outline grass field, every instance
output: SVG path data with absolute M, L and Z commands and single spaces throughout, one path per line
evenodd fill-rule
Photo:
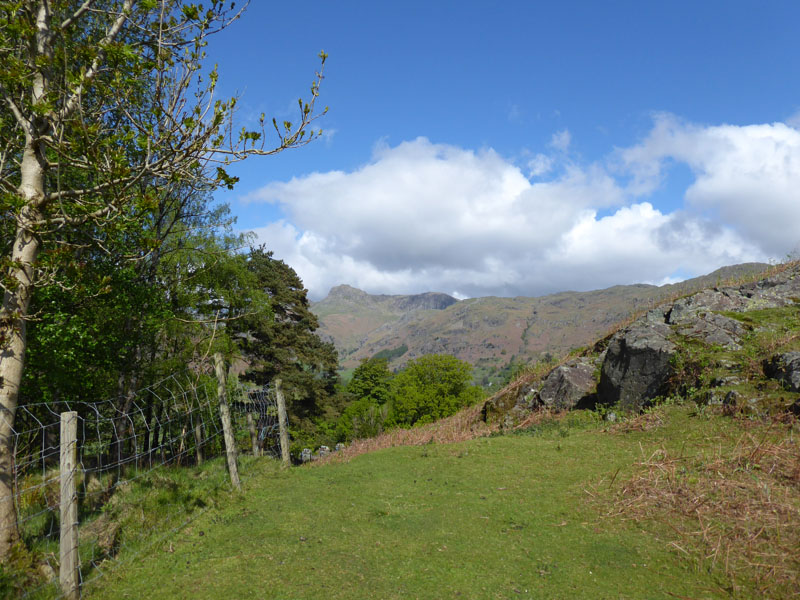
M 684 406 L 669 406 L 628 425 L 609 428 L 592 414 L 579 412 L 508 435 L 487 437 L 459 443 L 392 448 L 355 457 L 351 461 L 281 470 L 269 459 L 250 463 L 244 493 L 227 497 L 150 553 L 125 563 L 84 591 L 87 598 L 280 598 L 284 599 L 435 598 L 673 598 L 791 597 L 797 563 L 792 561 L 778 586 L 758 568 L 757 559 L 731 562 L 731 552 L 746 555 L 736 546 L 710 548 L 708 539 L 695 535 L 697 514 L 672 505 L 669 494 L 640 494 L 642 481 L 650 481 L 646 490 L 672 490 L 678 484 L 702 492 L 704 467 L 741 450 L 743 439 L 794 443 L 792 426 L 751 425 Z M 755 459 L 753 469 L 731 468 L 730 475 L 759 490 L 767 484 L 777 496 L 779 490 Z M 800 508 L 797 494 L 782 497 L 797 518 Z M 724 532 L 728 515 L 720 514 L 716 528 Z M 713 516 L 700 524 L 708 530 L 714 527 Z M 666 457 L 680 457 L 678 471 Z M 777 534 L 797 534 L 795 525 Z M 665 477 L 651 479 L 663 467 Z

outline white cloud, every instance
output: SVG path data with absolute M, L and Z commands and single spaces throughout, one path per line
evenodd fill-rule
M 786 124 L 795 129 L 800 129 L 800 110 L 799 110 L 786 119 Z
M 621 152 L 623 161 L 636 175 L 636 189 L 642 193 L 653 189 L 663 176 L 666 161 L 685 163 L 693 172 L 695 180 L 685 192 L 686 210 L 706 215 L 733 228 L 745 239 L 769 254 L 778 255 L 786 252 L 800 241 L 800 131 L 782 123 L 744 126 L 727 125 L 704 127 L 684 123 L 669 115 L 660 115 L 650 135 L 640 144 Z
M 539 153 L 532 158 L 528 162 L 529 173 L 530 177 L 539 177 L 545 175 L 551 171 L 554 165 L 554 160 L 552 157 Z
M 554 134 L 551 139 L 550 146 L 562 152 L 566 152 L 568 150 L 571 143 L 571 135 L 569 131 L 565 129 Z
M 393 147 L 378 145 L 370 162 L 353 172 L 316 173 L 263 187 L 251 200 L 279 203 L 288 219 L 256 230 L 258 237 L 297 270 L 315 298 L 323 297 L 334 284 L 347 283 L 374 293 L 405 293 L 440 290 L 462 297 L 485 295 L 536 295 L 567 289 L 583 290 L 643 281 L 672 281 L 676 272 L 698 275 L 727 264 L 782 256 L 800 241 L 800 164 L 800 132 L 782 124 L 767 125 L 699 127 L 666 115 L 657 116 L 651 133 L 638 145 L 614 152 L 612 165 L 575 165 L 563 156 L 571 141 L 568 130 L 554 134 L 552 145 L 561 155 L 536 154 L 526 165 L 538 179 L 531 182 L 518 167 L 491 150 L 472 151 L 419 138 Z M 666 212 L 648 202 L 648 195 L 659 186 L 670 161 L 686 163 L 695 175 L 681 210 Z

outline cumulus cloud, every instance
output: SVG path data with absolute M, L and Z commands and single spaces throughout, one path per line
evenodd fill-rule
M 642 192 L 654 188 L 662 178 L 665 164 L 669 161 L 684 163 L 692 170 L 695 180 L 686 191 L 685 197 L 687 210 L 706 215 L 733 228 L 746 240 L 759 246 L 768 254 L 778 255 L 788 252 L 800 239 L 800 131 L 783 123 L 743 126 L 726 125 L 705 127 L 684 123 L 670 115 L 660 115 L 650 135 L 640 144 L 621 152 L 622 160 L 637 177 L 637 184 Z
M 351 172 L 315 173 L 264 187 L 249 200 L 280 204 L 287 218 L 255 230 L 259 238 L 297 270 L 314 298 L 322 298 L 333 285 L 347 283 L 374 293 L 409 293 L 436 290 L 463 297 L 487 295 L 536 295 L 568 289 L 587 290 L 621 283 L 674 281 L 676 272 L 690 276 L 708 272 L 722 265 L 783 256 L 800 241 L 800 177 L 800 132 L 784 124 L 700 127 L 664 114 L 656 118 L 652 131 L 640 144 L 616 151 L 605 164 L 575 165 L 565 156 L 572 138 L 567 130 L 553 135 L 554 154 L 538 154 L 525 165 L 532 180 L 516 165 L 490 149 L 475 151 L 418 138 L 393 147 L 379 146 L 369 163 Z M 671 160 L 687 164 L 695 176 L 680 211 L 663 212 L 647 198 L 662 182 Z

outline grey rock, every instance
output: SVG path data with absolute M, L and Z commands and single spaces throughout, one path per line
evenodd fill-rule
M 518 396 L 517 394 L 507 390 L 503 390 L 491 398 L 484 404 L 482 411 L 483 420 L 488 423 L 497 422 L 502 422 L 507 413 L 516 407 Z
M 800 352 L 790 352 L 775 355 L 766 361 L 763 366 L 765 374 L 769 377 L 781 381 L 789 391 L 800 392 Z
M 540 405 L 538 390 L 535 386 L 528 384 L 508 390 L 504 390 L 491 398 L 484 404 L 482 412 L 483 420 L 487 422 L 498 422 L 504 427 L 509 427 L 522 419 L 532 410 Z
M 679 333 L 688 337 L 701 340 L 709 345 L 718 345 L 731 350 L 737 350 L 741 348 L 738 342 L 747 331 L 746 327 L 737 320 L 719 314 L 708 312 L 698 312 L 692 315 L 685 315 L 677 329 Z
M 338 452 L 344 449 L 345 447 L 346 446 L 342 443 L 340 442 L 336 444 L 335 447 L 334 451 L 337 452 Z
M 330 449 L 327 445 L 323 445 L 319 447 L 318 452 L 318 457 L 321 458 L 328 456 L 330 453 Z
M 607 348 L 606 348 L 593 360 L 595 367 L 598 368 L 602 367 L 602 365 L 605 359 L 607 352 Z
M 764 416 L 763 401 L 761 398 L 749 398 L 745 401 L 739 403 L 739 407 L 743 414 L 758 417 Z
M 516 407 L 527 409 L 532 409 L 539 404 L 538 390 L 532 386 L 524 386 L 521 390 L 517 397 Z
M 669 307 L 663 306 L 652 309 L 647 312 L 645 316 L 645 320 L 649 323 L 667 323 L 667 316 L 669 312 Z
M 553 369 L 545 378 L 541 389 L 538 394 L 541 403 L 546 406 L 561 410 L 568 410 L 574 408 L 579 401 L 593 393 L 596 386 L 594 375 L 595 368 L 592 359 L 575 359 Z
M 730 390 L 725 396 L 722 403 L 726 406 L 730 406 L 735 407 L 739 402 L 742 398 L 742 394 L 734 390 Z
M 741 365 L 737 362 L 725 359 L 721 359 L 716 362 L 716 366 L 723 369 L 734 372 L 739 372 L 741 369 Z
M 705 391 L 700 402 L 711 405 L 718 405 L 734 407 L 737 405 L 738 401 L 742 397 L 740 393 L 734 390 L 724 391 L 726 390 L 713 389 Z
M 617 421 L 617 416 L 615 412 L 610 412 L 605 415 L 605 420 L 612 423 Z
M 800 296 L 800 270 L 794 269 L 775 274 L 760 280 L 740 287 L 740 292 L 748 298 L 747 310 L 759 308 L 779 307 L 797 303 Z
M 667 317 L 667 323 L 674 325 L 684 324 L 693 320 L 698 312 L 723 311 L 741 311 L 747 306 L 748 300 L 738 290 L 732 289 L 712 289 L 703 291 L 688 297 L 677 300 L 672 306 Z
M 741 377 L 735 376 L 727 376 L 723 377 L 718 377 L 713 379 L 709 384 L 710 387 L 734 386 L 739 385 L 744 382 Z
M 312 459 L 312 451 L 308 448 L 303 448 L 300 454 L 300 459 L 301 463 L 306 463 L 311 461 Z
M 662 392 L 670 373 L 670 359 L 677 351 L 676 346 L 667 339 L 671 331 L 669 326 L 662 324 L 650 324 L 640 321 L 616 333 L 609 343 L 607 355 L 602 367 L 598 390 L 598 401 L 603 404 L 619 404 L 623 409 L 639 411 L 647 401 Z

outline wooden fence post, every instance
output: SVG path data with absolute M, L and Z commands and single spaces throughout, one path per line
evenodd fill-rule
M 72 411 L 61 413 L 60 437 L 60 562 L 59 581 L 63 597 L 69 600 L 76 600 L 80 599 L 79 576 L 78 533 L 78 510 L 76 488 L 77 456 L 77 429 L 78 419 L 77 412 Z
M 235 489 L 240 490 L 241 486 L 238 470 L 235 440 L 233 435 L 229 409 L 226 397 L 226 379 L 223 359 L 221 353 L 215 353 L 215 370 L 218 381 L 217 392 L 225 442 L 228 467 L 232 485 Z
M 278 414 L 280 441 L 281 455 L 284 466 L 289 466 L 290 462 L 288 428 L 288 421 L 284 396 L 282 391 L 280 378 L 275 378 L 275 386 Z
M 255 457 L 259 456 L 258 436 L 255 421 L 252 412 L 247 412 L 246 417 L 248 427 L 251 440 L 252 452 Z
M 202 430 L 202 423 L 200 419 L 194 424 L 194 431 L 196 451 L 196 459 L 197 465 L 202 464 L 203 460 L 203 456 L 202 447 L 203 443 Z

